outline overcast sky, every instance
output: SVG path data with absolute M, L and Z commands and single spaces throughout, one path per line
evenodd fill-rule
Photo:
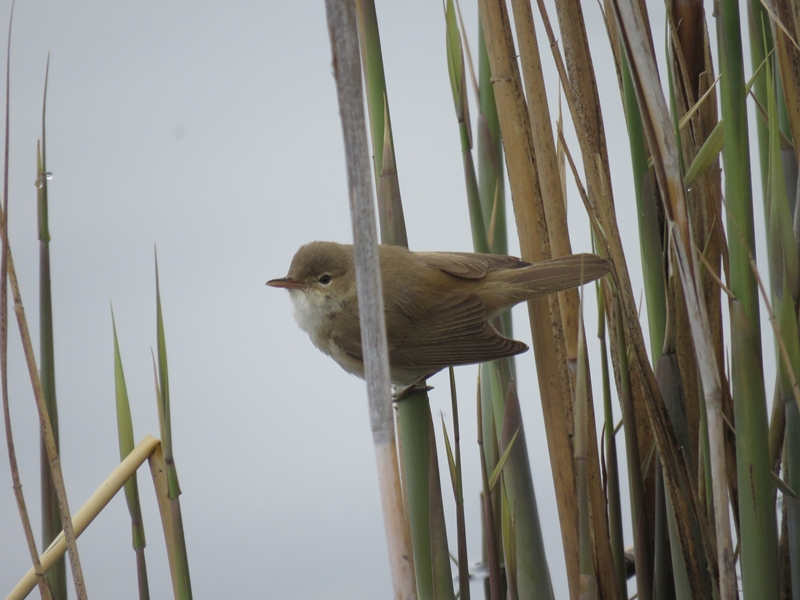
M 109 301 L 113 304 L 132 407 L 136 440 L 158 432 L 151 357 L 155 334 L 153 247 L 157 245 L 169 360 L 175 455 L 195 598 L 371 599 L 391 597 L 390 583 L 364 385 L 317 351 L 293 322 L 288 294 L 263 286 L 267 279 L 284 276 L 295 249 L 312 239 L 351 241 L 341 134 L 323 2 L 64 2 L 31 0 L 17 3 L 12 42 L 10 192 L 11 241 L 24 301 L 36 340 L 38 284 L 35 197 L 35 147 L 41 132 L 41 102 L 47 53 L 51 52 L 47 121 L 47 168 L 54 174 L 49 186 L 57 381 L 63 468 L 73 513 L 118 464 Z M 401 189 L 412 250 L 472 250 L 458 135 L 446 66 L 443 11 L 440 1 L 377 2 Z M 583 4 L 604 107 L 619 220 L 637 295 L 642 289 L 628 146 L 617 86 L 598 5 Z M 136 598 L 135 567 L 126 505 L 120 494 L 80 539 L 79 545 L 89 596 L 96 598 Z M 565 572 L 532 354 L 518 357 L 520 396 L 556 597 L 566 597 Z M 36 413 L 15 327 L 11 327 L 11 410 L 26 499 L 38 534 L 38 434 Z M 480 558 L 479 477 L 474 415 L 475 367 L 458 368 L 470 562 Z M 9 590 L 30 565 L 12 491 L 6 458 L 0 459 L 0 593 Z M 148 469 L 140 470 L 152 597 L 170 596 L 169 574 Z M 574 251 L 590 251 L 589 230 L 578 195 L 570 188 L 569 209 Z M 447 377 L 434 377 L 431 401 L 440 441 L 439 411 L 450 419 Z M 557 82 L 546 43 L 542 49 L 553 112 L 557 106 Z M 656 49 L 663 48 L 662 3 L 651 4 Z M 473 49 L 477 30 L 475 1 L 464 1 L 463 10 Z M 526 310 L 516 310 L 515 336 L 531 344 Z M 585 309 L 591 350 L 596 354 L 594 303 Z M 443 481 L 446 509 L 452 515 L 449 481 Z M 0 1 L 0 23 L 5 23 L 11 3 Z M 519 250 L 510 213 L 512 252 Z M 456 538 L 453 519 L 447 533 Z

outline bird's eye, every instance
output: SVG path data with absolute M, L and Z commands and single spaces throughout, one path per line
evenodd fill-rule
M 324 285 L 328 285 L 331 281 L 331 276 L 327 274 L 325 274 L 320 277 L 318 281 L 320 283 Z

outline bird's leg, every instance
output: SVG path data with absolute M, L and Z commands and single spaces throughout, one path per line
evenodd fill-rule
M 399 386 L 393 385 L 392 401 L 396 403 L 417 392 L 427 392 L 432 391 L 433 387 L 426 385 L 426 376 L 421 377 L 421 378 L 409 385 L 403 386 Z

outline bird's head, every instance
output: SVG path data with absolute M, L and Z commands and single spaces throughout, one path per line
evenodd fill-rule
M 288 289 L 297 310 L 314 310 L 318 312 L 331 312 L 338 309 L 355 290 L 355 280 L 353 270 L 353 260 L 351 247 L 331 242 L 312 242 L 301 247 L 294 256 L 286 277 L 267 281 L 268 286 Z

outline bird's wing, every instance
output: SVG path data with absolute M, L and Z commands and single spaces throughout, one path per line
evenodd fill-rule
M 477 295 L 454 291 L 443 296 L 440 302 L 417 321 L 409 321 L 401 330 L 390 332 L 389 345 L 389 359 L 392 367 L 415 369 L 439 369 L 444 366 L 471 364 L 504 358 L 526 351 L 528 347 L 523 343 L 505 337 L 487 322 L 487 313 L 485 304 Z
M 415 252 L 415 257 L 423 263 L 430 267 L 439 269 L 451 275 L 467 279 L 480 279 L 490 272 L 501 268 L 510 269 L 525 267 L 530 264 L 515 257 L 503 255 L 470 253 L 424 252 Z

